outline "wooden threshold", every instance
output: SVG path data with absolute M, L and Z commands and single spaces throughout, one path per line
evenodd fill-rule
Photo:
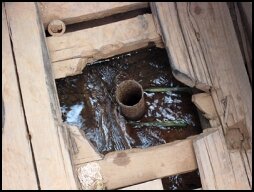
M 71 134 L 73 156 L 73 160 L 77 174 L 79 174 L 78 170 L 82 167 L 87 165 L 90 163 L 98 163 L 107 189 L 114 189 L 131 185 L 130 189 L 141 189 L 142 185 L 143 184 L 135 186 L 135 184 L 163 177 L 192 171 L 197 168 L 196 161 L 192 145 L 192 141 L 196 136 L 190 137 L 184 140 L 178 141 L 144 149 L 133 149 L 113 152 L 109 153 L 104 156 L 97 152 L 91 143 L 86 138 L 78 127 L 67 125 L 70 130 Z M 181 154 L 177 154 L 180 150 Z
M 192 143 L 194 136 L 192 136 L 184 140 L 178 141 L 144 149 L 133 149 L 121 151 L 117 151 L 106 154 L 102 160 L 94 161 L 99 165 L 104 182 L 107 189 L 114 189 L 132 185 L 143 182 L 177 174 L 179 174 L 193 171 L 193 170 L 197 169 L 197 165 Z M 77 166 L 77 170 L 81 168 L 82 166 L 86 166 L 88 164 L 80 164 Z

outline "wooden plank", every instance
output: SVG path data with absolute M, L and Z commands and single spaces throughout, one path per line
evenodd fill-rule
M 206 61 L 199 46 L 197 41 L 192 41 L 192 39 L 197 39 L 198 33 L 193 32 L 197 26 L 193 26 L 192 22 L 185 20 L 189 17 L 183 17 L 189 13 L 187 9 L 181 7 L 186 4 L 161 2 L 157 2 L 150 5 L 157 11 L 152 13 L 158 17 L 158 18 L 164 41 L 169 57 L 171 61 L 170 63 L 172 68 L 173 74 L 175 78 L 184 83 L 192 87 L 195 86 L 205 91 L 208 91 L 211 85 L 211 80 L 209 74 L 206 67 Z M 191 28 L 192 32 L 189 32 Z
M 85 136 L 79 129 L 79 128 L 73 125 L 67 125 L 69 129 L 71 134 L 73 153 L 73 160 L 75 165 L 77 165 L 81 163 L 86 163 L 103 159 L 103 155 L 101 155 L 85 137 Z
M 249 183 L 252 189 L 252 165 L 251 158 L 250 160 L 248 155 L 252 153 L 252 149 L 249 150 L 243 150 L 242 149 L 241 154 L 243 161 L 244 165 L 247 175 L 249 182 Z
M 245 30 L 247 31 L 250 41 L 252 42 L 252 2 L 238 2 L 238 4 L 241 14 L 241 16 L 245 26 Z
M 177 141 L 145 149 L 133 149 L 122 151 L 108 153 L 103 160 L 97 162 L 100 166 L 102 175 L 106 185 L 107 189 L 114 189 L 131 185 L 151 180 L 173 175 L 192 171 L 197 168 L 196 160 L 193 149 L 192 143 L 193 137 L 191 137 L 181 141 Z
M 238 150 L 234 150 L 236 151 L 230 151 L 229 153 L 232 165 L 234 172 L 235 177 L 238 189 L 251 189 L 252 178 L 250 178 L 250 183 L 249 181 L 248 174 L 249 176 L 248 170 L 249 172 L 248 166 L 247 168 L 243 160 L 243 156 L 242 156 L 240 151 Z
M 206 93 L 198 93 L 200 94 L 196 94 L 192 95 L 192 101 L 200 111 L 204 113 L 204 116 L 208 119 L 214 119 L 218 117 L 216 111 L 215 106 L 213 102 L 213 100 L 210 94 Z
M 4 4 L 2 4 L 2 81 L 2 95 L 5 115 L 3 124 L 2 141 L 2 187 L 4 190 L 11 189 L 38 189 L 36 178 L 35 170 L 33 164 L 31 148 L 29 139 L 24 115 L 22 107 L 22 103 L 18 86 L 18 84 L 12 52 L 11 44 L 7 24 L 5 11 Z
M 155 4 L 150 3 L 150 7 L 153 14 L 152 13 L 154 21 L 157 32 L 161 37 L 162 35 L 162 39 L 163 38 L 161 30 L 159 22 L 157 15 L 157 11 L 156 13 L 157 10 L 155 6 L 153 5 Z M 164 39 L 163 39 L 164 43 L 165 43 Z
M 163 190 L 162 182 L 161 179 L 158 179 L 154 180 L 143 183 L 131 186 L 119 189 L 122 190 Z
M 6 11 L 11 33 L 11 36 L 13 44 L 13 49 L 15 57 L 24 107 L 25 114 L 27 121 L 28 128 L 30 132 L 36 165 L 41 189 L 76 189 L 76 184 L 74 178 L 68 150 L 64 136 L 66 134 L 64 129 L 61 125 L 61 117 L 59 104 L 55 85 L 51 69 L 51 65 L 48 54 L 42 25 L 38 13 L 38 6 L 34 3 L 26 3 L 6 3 Z
M 44 26 L 46 28 L 50 22 L 55 19 L 59 19 L 63 21 L 67 25 L 69 24 L 101 18 L 115 14 L 119 13 L 123 13 L 129 11 L 148 7 L 148 2 L 39 2 L 39 6 Z
M 252 83 L 252 7 L 251 2 L 237 2 L 229 4 L 230 11 L 235 28 L 238 38 L 240 46 L 244 59 L 250 80 Z
M 248 150 L 247 153 L 249 163 L 251 172 L 252 172 L 252 150 Z
M 164 3 L 155 3 L 160 24 L 168 53 L 172 63 L 172 69 L 179 72 L 193 81 L 197 88 L 202 89 L 212 86 L 218 96 L 218 102 L 223 103 L 228 96 L 232 101 L 228 110 L 228 121 L 224 122 L 228 127 L 244 119 L 251 141 L 252 139 L 252 93 L 247 73 L 244 65 L 242 56 L 228 8 L 226 3 Z M 191 86 L 191 84 L 184 80 L 175 75 L 177 79 Z M 204 85 L 198 86 L 199 82 Z
M 129 19 L 105 25 L 64 34 L 60 37 L 48 37 L 47 41 L 51 56 L 51 61 L 53 62 L 54 78 L 61 78 L 70 75 L 75 75 L 81 73 L 86 64 L 100 59 L 107 58 L 112 56 L 144 47 L 146 47 L 150 42 L 154 42 L 159 46 L 161 46 L 161 39 L 156 30 L 153 19 L 151 14 L 145 14 Z
M 228 152 L 223 134 L 220 129 L 214 132 L 202 134 L 196 138 L 193 142 L 195 152 L 198 164 L 201 180 L 202 185 L 202 189 L 250 189 L 250 187 L 246 175 L 245 170 L 241 163 L 243 162 L 236 156 Z M 234 154 L 238 155 L 239 151 Z

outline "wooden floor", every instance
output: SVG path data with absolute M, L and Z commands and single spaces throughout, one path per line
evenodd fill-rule
M 202 135 L 193 142 L 201 178 L 203 189 L 250 189 L 252 181 L 251 171 L 251 159 L 248 159 L 248 153 L 251 153 L 252 135 L 252 94 L 252 90 L 233 24 L 228 7 L 226 3 L 152 3 L 153 13 L 157 17 L 158 25 L 163 37 L 164 43 L 171 60 L 171 67 L 176 78 L 186 84 L 198 88 L 207 92 L 211 97 L 215 106 L 218 118 L 214 118 L 214 110 L 211 111 L 211 102 L 205 97 L 201 97 L 193 96 L 194 103 L 205 112 L 205 116 L 211 121 L 211 125 L 217 129 L 216 133 Z
M 238 14 L 238 21 L 240 29 L 240 36 L 243 40 L 239 41 L 227 3 L 204 3 L 134 2 L 94 3 L 2 3 L 2 61 L 3 65 L 2 72 L 3 79 L 2 88 L 2 97 L 4 109 L 4 119 L 2 131 L 2 167 L 3 189 L 82 189 L 78 173 L 81 168 L 93 162 L 98 164 L 104 181 L 103 185 L 108 189 L 115 189 L 150 181 L 133 187 L 137 189 L 144 188 L 156 181 L 158 189 L 162 188 L 160 178 L 199 169 L 203 189 L 252 189 L 252 90 L 250 82 L 252 78 L 250 72 L 252 57 L 250 53 L 250 47 L 245 39 L 250 39 L 250 33 L 245 33 L 242 26 L 246 23 L 250 26 L 250 20 L 240 23 Z M 203 114 L 205 118 L 209 120 L 211 127 L 204 130 L 202 134 L 179 141 L 147 149 L 130 150 L 110 153 L 104 156 L 97 152 L 77 127 L 66 125 L 62 122 L 57 92 L 54 79 L 78 74 L 82 72 L 87 63 L 144 47 L 151 43 L 166 48 L 175 78 L 189 86 L 197 88 L 205 92 L 193 95 L 192 101 Z M 124 12 L 151 7 L 152 12 L 116 22 L 63 34 L 59 37 L 52 36 L 46 38 L 44 30 L 52 19 L 60 19 L 67 25 L 101 18 Z M 239 14 L 246 9 L 245 3 L 239 10 Z

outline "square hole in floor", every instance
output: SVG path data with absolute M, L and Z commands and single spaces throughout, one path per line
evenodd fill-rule
M 154 47 L 149 47 L 95 62 L 87 65 L 84 69 L 82 74 L 55 80 L 57 87 L 62 114 L 64 122 L 77 126 L 84 132 L 86 136 L 99 152 L 105 155 L 109 152 L 134 148 L 146 148 L 179 140 L 184 139 L 192 135 L 196 135 L 202 132 L 200 123 L 196 108 L 191 101 L 192 89 L 181 83 L 173 77 L 166 50 Z M 143 117 L 136 121 L 129 121 L 122 115 L 118 104 L 115 97 L 116 86 L 123 81 L 128 79 L 132 79 L 136 81 L 143 87 L 146 106 L 146 111 Z M 164 188 L 172 189 L 177 185 L 183 185 L 185 178 L 178 175 L 163 179 Z M 178 122 L 182 122 L 182 125 L 177 124 L 169 125 L 167 123 Z

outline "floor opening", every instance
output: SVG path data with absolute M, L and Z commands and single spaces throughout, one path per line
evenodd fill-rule
M 89 64 L 84 69 L 82 74 L 61 79 L 56 80 L 57 87 L 63 119 L 66 123 L 78 126 L 85 134 L 87 138 L 97 149 L 100 153 L 105 154 L 114 151 L 123 150 L 133 148 L 145 148 L 184 139 L 192 135 L 196 135 L 202 132 L 197 110 L 191 101 L 191 97 L 193 90 L 175 79 L 172 74 L 166 50 L 159 48 L 153 46 L 116 56 Z M 132 79 L 136 81 L 143 87 L 146 111 L 142 118 L 136 121 L 127 120 L 121 113 L 119 105 L 116 100 L 115 94 L 117 85 L 126 80 Z M 178 177 L 183 179 L 186 177 L 175 176 L 175 179 L 163 179 L 164 186 L 172 185 L 171 188 L 178 183 L 171 184 L 174 180 L 179 183 Z M 187 177 L 188 181 L 192 177 Z

